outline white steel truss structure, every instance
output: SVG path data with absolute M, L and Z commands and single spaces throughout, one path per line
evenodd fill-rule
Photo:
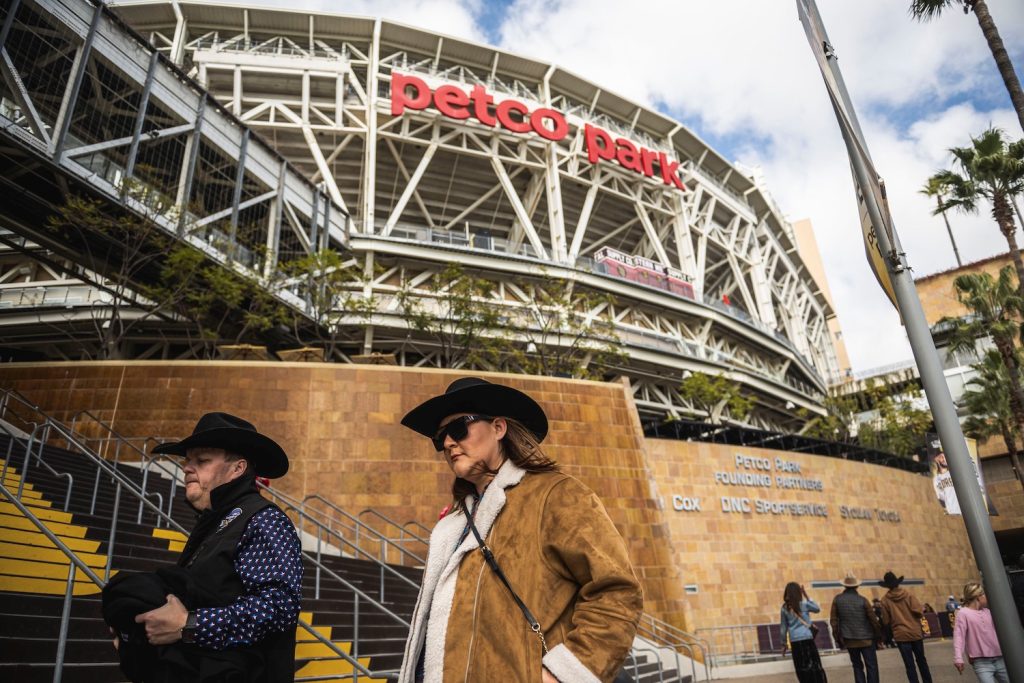
M 496 283 L 495 303 L 516 316 L 535 304 L 516 283 L 541 274 L 613 296 L 616 304 L 578 314 L 613 325 L 630 359 L 619 371 L 630 378 L 640 411 L 654 415 L 691 415 L 699 412 L 680 397 L 677 385 L 686 372 L 725 373 L 759 399 L 751 424 L 774 428 L 795 426 L 806 411 L 819 412 L 826 383 L 837 371 L 826 320 L 832 313 L 798 254 L 791 228 L 765 191 L 679 123 L 547 63 L 384 20 L 193 2 L 123 2 L 114 5 L 123 18 L 320 187 L 351 219 L 351 250 L 378 274 L 359 285 L 382 303 L 364 325 L 361 353 L 394 353 L 401 363 L 430 365 L 436 361 L 429 340 L 418 337 L 399 313 L 397 292 L 410 288 L 429 300 L 431 278 L 453 260 Z M 607 250 L 671 272 L 690 286 L 683 295 L 628 278 L 607 267 Z M 594 128 L 627 150 L 624 157 L 600 147 Z M 539 130 L 528 125 L 537 110 L 552 112 Z M 399 92 L 393 100 L 392 81 L 404 83 Z

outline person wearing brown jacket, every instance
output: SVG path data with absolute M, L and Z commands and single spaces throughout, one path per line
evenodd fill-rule
M 881 599 L 883 623 L 892 627 L 893 636 L 903 660 L 909 683 L 918 683 L 918 668 L 923 683 L 933 683 L 925 656 L 923 644 L 923 630 L 920 623 L 923 613 L 921 604 L 911 593 L 900 587 L 904 577 L 896 577 L 892 571 L 887 571 L 880 585 L 890 590 Z
M 412 619 L 398 683 L 451 683 L 469 681 L 499 681 L 513 683 L 608 683 L 615 678 L 630 650 L 643 607 L 642 594 L 623 541 L 595 493 L 573 477 L 563 474 L 538 446 L 548 431 L 547 419 L 539 405 L 523 392 L 473 377 L 454 381 L 443 394 L 420 404 L 403 418 L 402 424 L 428 437 L 454 474 L 452 510 L 432 530 L 422 585 Z M 480 551 L 489 547 L 511 590 Z M 528 618 L 512 596 L 513 590 L 531 614 Z

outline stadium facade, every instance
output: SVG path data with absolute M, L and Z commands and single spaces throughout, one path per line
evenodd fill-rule
M 790 430 L 818 411 L 828 382 L 839 374 L 829 327 L 830 305 L 801 259 L 792 227 L 764 189 L 678 122 L 547 62 L 380 19 L 192 2 L 123 2 L 113 6 L 126 23 L 207 90 L 244 125 L 317 185 L 324 198 L 347 215 L 345 247 L 364 271 L 351 285 L 377 302 L 373 316 L 352 315 L 354 334 L 345 350 L 350 356 L 384 355 L 402 365 L 439 366 L 437 342 L 415 330 L 399 304 L 400 293 L 409 291 L 429 309 L 436 297 L 438 273 L 453 262 L 496 284 L 493 304 L 521 328 L 540 307 L 538 291 L 562 282 L 603 298 L 591 308 L 574 312 L 583 322 L 613 330 L 627 357 L 611 373 L 629 378 L 640 414 L 662 417 L 700 414 L 677 390 L 686 372 L 726 373 L 758 400 L 751 425 Z M 274 246 L 266 267 L 312 250 L 308 235 L 288 228 L 309 221 L 293 213 L 278 220 L 252 203 L 273 190 L 256 184 L 248 192 L 253 225 L 249 244 Z

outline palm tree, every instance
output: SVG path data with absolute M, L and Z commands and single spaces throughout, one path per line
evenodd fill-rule
M 972 140 L 971 147 L 954 148 L 950 150 L 961 173 L 950 170 L 939 171 L 927 181 L 949 192 L 949 197 L 939 203 L 938 211 L 944 212 L 952 207 L 966 213 L 977 213 L 979 200 L 986 199 L 992 204 L 991 213 L 1006 241 L 1016 269 L 1021 296 L 1024 296 L 1024 265 L 1016 239 L 1016 226 L 1013 214 L 1012 198 L 1024 190 L 1024 139 L 1008 144 L 1001 129 L 991 128 Z
M 1024 389 L 1022 389 L 1019 355 L 1014 341 L 1022 335 L 1020 321 L 1024 313 L 1024 298 L 1019 294 L 1012 267 L 1006 266 L 1000 270 L 997 279 L 986 273 L 970 273 L 959 276 L 953 281 L 958 300 L 970 312 L 968 316 L 958 319 L 945 318 L 940 322 L 951 327 L 948 342 L 952 350 L 975 354 L 978 341 L 990 336 L 1006 372 L 1010 409 L 1019 432 L 1024 434 Z
M 931 177 L 919 192 L 929 197 L 935 197 L 937 204 L 937 208 L 933 211 L 933 215 L 942 215 L 952 246 L 958 266 L 960 268 L 963 264 L 961 258 L 946 212 L 943 208 L 943 193 L 947 191 L 946 186 L 942 185 L 935 177 Z
M 1015 475 L 1024 488 L 1024 474 L 1019 463 L 1017 446 L 1019 434 L 1011 407 L 1009 384 L 1005 366 L 998 351 L 989 350 L 978 363 L 971 365 L 978 374 L 967 382 L 967 388 L 959 402 L 959 407 L 968 414 L 962 425 L 966 435 L 983 442 L 993 436 L 1001 436 L 1006 446 Z
M 1024 130 L 1024 92 L 1018 79 L 1012 63 L 1000 37 L 994 21 L 989 11 L 985 0 L 911 0 L 910 13 L 913 18 L 925 21 L 937 18 L 947 7 L 960 6 L 966 14 L 973 11 L 989 47 L 1011 99 L 1021 125 Z

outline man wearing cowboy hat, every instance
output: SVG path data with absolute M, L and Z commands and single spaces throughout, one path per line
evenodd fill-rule
M 887 570 L 880 585 L 890 590 L 882 597 L 882 620 L 884 624 L 891 626 L 894 638 L 904 663 L 909 683 L 918 683 L 917 671 L 919 668 L 922 683 L 933 683 L 923 647 L 923 630 L 920 623 L 923 613 L 921 603 L 909 592 L 899 586 L 905 578 Z
M 247 421 L 225 413 L 210 413 L 201 417 L 191 435 L 179 442 L 160 444 L 152 452 L 182 455 L 186 498 L 200 515 L 173 572 L 185 594 L 167 593 L 166 604 L 135 616 L 151 645 L 161 646 L 157 675 L 150 680 L 170 681 L 187 680 L 284 682 L 294 680 L 295 631 L 300 607 L 302 574 L 301 547 L 294 525 L 278 507 L 260 495 L 255 477 L 281 478 L 288 471 L 288 459 L 282 448 Z M 173 575 L 162 569 L 157 575 L 165 577 Z
M 854 671 L 855 683 L 879 683 L 879 673 L 875 648 L 875 642 L 881 631 L 881 626 L 869 601 L 856 591 L 861 582 L 849 571 L 842 582 L 845 590 L 833 600 L 830 616 L 830 623 L 838 645 L 847 649 Z

